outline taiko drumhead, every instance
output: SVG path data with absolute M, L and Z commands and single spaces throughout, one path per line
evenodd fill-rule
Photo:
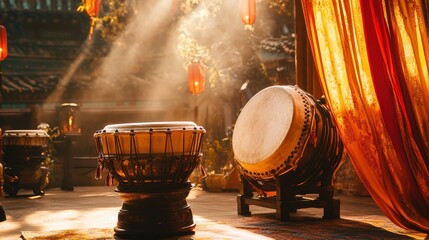
M 310 130 L 314 107 L 310 103 L 305 92 L 294 86 L 273 86 L 264 89 L 251 98 L 242 110 L 235 124 L 232 141 L 235 160 L 242 168 L 252 176 L 256 176 L 261 179 L 266 179 L 271 178 L 275 175 L 280 175 L 296 167 L 296 162 L 302 154 L 302 150 L 306 144 Z

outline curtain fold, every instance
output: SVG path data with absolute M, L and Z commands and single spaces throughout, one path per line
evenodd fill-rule
M 426 0 L 382 0 L 378 1 L 356 0 L 303 0 L 302 4 L 307 31 L 316 66 L 324 93 L 337 123 L 338 129 L 358 175 L 376 203 L 389 219 L 403 228 L 429 232 L 429 68 L 428 15 L 425 8 Z

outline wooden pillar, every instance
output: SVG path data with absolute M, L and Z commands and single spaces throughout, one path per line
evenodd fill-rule
M 40 9 L 43 10 L 47 10 L 47 5 L 46 0 L 41 0 L 40 3 Z
M 68 11 L 68 1 L 66 0 L 61 0 L 61 11 Z
M 78 0 L 69 0 L 70 2 L 71 10 L 72 12 L 78 8 L 79 4 Z
M 3 0 L 3 2 L 5 9 L 10 9 L 11 8 L 11 4 L 10 4 L 9 0 Z
M 311 94 L 316 98 L 320 98 L 323 94 L 315 66 L 311 49 L 307 34 L 305 22 L 302 9 L 301 0 L 295 0 L 295 3 L 296 43 L 295 45 L 296 49 L 295 61 L 296 65 L 296 84 L 305 91 Z
M 33 11 L 36 10 L 36 1 L 34 0 L 28 0 L 29 8 L 29 9 Z
M 23 10 L 23 1 L 21 0 L 16 0 L 15 4 L 16 2 L 16 8 L 20 10 Z
M 67 191 L 72 191 L 74 190 L 72 177 L 73 165 L 72 159 L 73 161 L 72 152 L 73 152 L 72 147 L 73 142 L 71 137 L 67 136 L 64 136 L 64 140 L 63 165 L 63 178 L 62 185 L 61 189 Z
M 57 7 L 57 1 L 59 0 L 51 0 L 51 10 L 53 11 L 57 11 L 58 10 Z

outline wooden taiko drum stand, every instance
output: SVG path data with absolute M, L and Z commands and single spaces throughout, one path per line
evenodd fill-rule
M 237 211 L 239 215 L 250 216 L 251 214 L 249 205 L 254 205 L 274 209 L 276 210 L 276 219 L 282 221 L 288 221 L 291 212 L 295 212 L 299 209 L 308 208 L 323 208 L 324 212 L 323 219 L 333 219 L 340 218 L 340 199 L 333 199 L 334 189 L 331 183 L 332 175 L 332 171 L 327 170 L 326 175 L 325 173 L 326 181 L 320 186 L 298 186 L 294 187 L 287 184 L 287 181 L 283 180 L 283 177 L 279 177 L 275 182 L 275 188 L 276 196 L 270 197 L 254 197 L 253 194 L 254 191 L 252 183 L 245 177 L 241 175 L 240 192 L 237 196 Z M 318 194 L 318 198 L 303 197 L 307 194 Z

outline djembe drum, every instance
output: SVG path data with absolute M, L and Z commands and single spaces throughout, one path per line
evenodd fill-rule
M 332 176 L 340 165 L 343 151 L 343 144 L 336 129 L 329 110 L 323 102 L 317 101 L 310 95 L 295 86 L 273 86 L 264 89 L 251 98 L 242 110 L 236 122 L 233 134 L 233 148 L 235 159 L 243 177 L 251 183 L 252 187 L 263 193 L 278 190 L 278 185 L 285 186 L 294 192 L 307 193 L 316 193 L 315 189 L 323 185 L 325 190 L 330 188 L 328 196 L 323 196 L 328 199 L 332 198 L 333 191 L 332 186 Z M 293 193 L 291 199 L 296 199 Z
M 2 151 L 0 151 L 0 199 L 4 197 L 3 184 L 4 184 L 3 171 L 3 166 L 1 162 L 2 156 Z M 7 220 L 6 219 L 6 215 L 4 210 L 0 202 L 0 222 Z M 0 145 L 1 147 L 2 135 L 2 130 L 0 127 Z
M 11 196 L 15 196 L 21 188 L 31 188 L 35 194 L 40 195 L 44 194 L 44 189 L 48 182 L 48 171 L 47 167 L 42 166 L 42 162 L 46 159 L 45 152 L 48 146 L 50 139 L 49 135 L 44 130 L 6 130 L 3 136 L 2 149 L 3 147 L 4 172 L 5 180 L 4 189 L 7 194 Z
M 188 179 L 193 170 L 201 164 L 203 137 L 206 130 L 192 122 L 149 122 L 147 123 L 138 123 L 107 125 L 104 129 L 96 132 L 94 136 L 99 157 L 99 167 L 107 169 L 112 178 L 118 182 L 116 190 L 123 200 L 123 205 L 118 215 L 118 221 L 115 231 L 116 236 L 130 238 L 135 238 L 154 235 L 167 235 L 188 233 L 193 231 L 195 225 L 190 207 L 185 200 L 191 190 L 191 185 Z

